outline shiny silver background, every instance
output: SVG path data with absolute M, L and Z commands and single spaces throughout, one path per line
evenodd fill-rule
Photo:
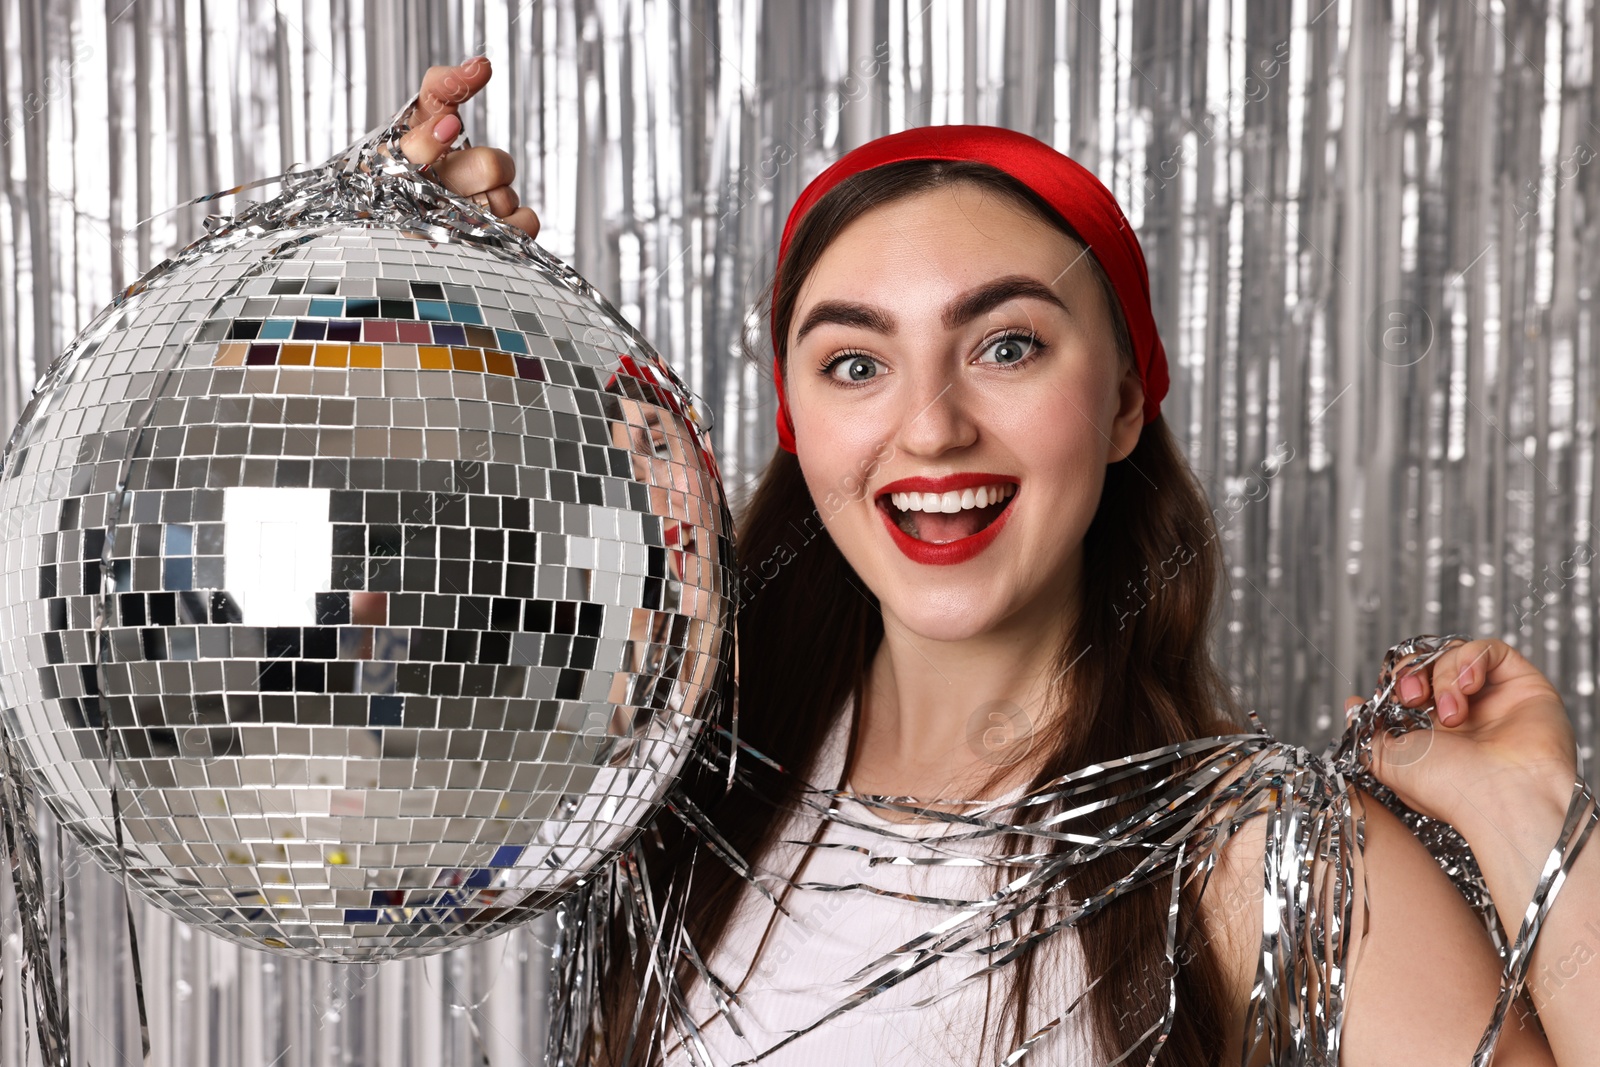
M 765 332 L 753 314 L 789 206 L 805 183 L 841 152 L 877 134 L 927 122 L 998 122 L 1042 137 L 1094 169 L 1121 199 L 1144 244 L 1174 384 L 1163 408 L 1211 493 L 1231 572 L 1219 648 L 1245 702 L 1294 741 L 1328 738 L 1347 693 L 1371 691 L 1383 650 L 1410 633 L 1458 631 L 1509 638 L 1562 688 L 1588 758 L 1594 739 L 1597 367 L 1591 287 L 1600 254 L 1595 14 L 1583 4 L 1374 2 L 930 2 L 926 0 L 393 3 L 0 0 L 0 410 L 13 419 L 36 373 L 123 284 L 199 231 L 200 210 L 168 216 L 116 247 L 123 230 L 177 200 L 325 157 L 404 103 L 426 65 L 484 51 L 497 67 L 489 89 L 463 113 L 469 137 L 517 155 L 522 197 L 542 213 L 541 242 L 611 296 L 715 411 L 718 457 L 735 500 L 774 447 L 766 368 L 736 358 L 741 331 L 761 346 Z M 158 1063 L 467 1063 L 476 1055 L 472 1023 L 495 1064 L 538 1061 L 540 963 L 531 930 L 435 960 L 342 970 L 244 952 L 145 911 L 140 917 Z M 114 888 L 92 868 L 71 882 L 74 1036 L 98 1063 L 136 1046 Z M 21 1063 L 21 1011 L 0 1022 L 0 1059 Z M 15 949 L 6 941 L 7 989 L 15 989 Z M 1151 591 L 1128 590 L 1129 611 Z

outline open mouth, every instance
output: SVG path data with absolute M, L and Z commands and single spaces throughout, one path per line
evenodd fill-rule
M 990 485 L 945 493 L 888 493 L 878 497 L 877 506 L 884 510 L 897 528 L 913 539 L 932 544 L 945 544 L 973 536 L 993 524 L 1010 504 L 1018 488 L 1013 482 Z
M 671 522 L 664 525 L 663 540 L 669 552 L 673 568 L 672 578 L 683 579 L 686 574 L 687 557 L 697 553 L 698 545 L 695 535 L 695 527 L 682 522 Z

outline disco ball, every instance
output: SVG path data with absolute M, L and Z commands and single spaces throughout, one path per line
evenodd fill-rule
M 311 958 L 350 961 L 423 956 L 488 936 L 537 914 L 627 845 L 659 803 L 715 709 L 731 650 L 732 529 L 702 405 L 611 304 L 525 236 L 437 185 L 398 152 L 399 117 L 313 172 L 286 176 L 280 197 L 207 222 L 209 233 L 135 283 L 93 321 L 43 376 L 10 441 L 0 474 L 0 706 L 32 786 L 99 862 L 179 918 L 241 943 Z

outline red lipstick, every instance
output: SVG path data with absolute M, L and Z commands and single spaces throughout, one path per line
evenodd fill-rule
M 937 477 L 914 477 L 904 478 L 887 484 L 878 490 L 876 496 L 880 498 L 891 493 L 906 492 L 929 492 L 940 493 L 995 484 L 1018 484 L 1018 479 L 1012 476 L 977 472 L 963 472 Z
M 663 540 L 675 566 L 674 572 L 670 577 L 679 580 L 685 580 L 686 555 L 698 549 L 693 527 L 685 531 L 685 523 L 678 521 L 672 521 L 665 524 L 663 530 Z
M 883 522 L 896 546 L 913 562 L 931 565 L 951 565 L 964 562 L 976 556 L 992 543 L 1006 522 L 1016 491 L 994 520 L 982 530 L 963 538 L 940 544 L 919 540 L 902 530 L 891 514 L 891 505 L 886 499 L 889 494 L 901 492 L 940 493 L 996 484 L 1019 484 L 1016 477 L 983 473 L 960 473 L 938 477 L 912 477 L 891 482 L 879 490 L 875 498 Z

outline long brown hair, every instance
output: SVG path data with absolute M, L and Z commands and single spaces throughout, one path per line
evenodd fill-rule
M 1069 619 L 1047 700 L 1050 726 L 1033 787 L 1088 764 L 1237 728 L 1240 715 L 1209 650 L 1211 621 L 1222 564 L 1206 498 L 1161 417 L 1146 424 L 1132 453 L 1108 467 L 1101 500 L 1085 536 L 1079 609 L 1063 603 Z M 879 606 L 829 537 L 793 454 L 777 449 L 736 524 L 742 589 L 736 614 L 739 675 L 733 683 L 742 739 L 787 768 L 802 772 L 811 765 L 829 729 L 831 712 L 856 697 L 884 633 Z M 1165 945 L 1168 889 L 1158 881 L 1122 896 L 1077 930 L 1090 978 L 1099 978 L 1088 998 L 1094 1031 L 1103 1049 L 1121 1051 L 1148 1031 L 1166 1007 Z M 770 306 L 778 338 L 786 339 L 801 287 L 823 251 L 845 225 L 877 205 L 952 182 L 971 182 L 1010 197 L 1083 246 L 1070 224 L 1022 183 L 985 163 L 915 160 L 875 167 L 841 182 L 806 213 L 795 232 Z M 1218 1064 L 1227 1039 L 1222 969 L 1188 892 L 1180 912 L 1176 1018 L 1159 1059 L 1166 1064 Z M 738 854 L 757 861 L 774 839 L 795 787 L 792 780 L 745 761 L 755 789 L 724 793 L 720 776 L 703 767 L 690 770 L 687 787 Z M 590 1051 L 600 1064 L 642 1063 L 647 1050 L 629 1041 L 635 1016 L 648 1021 L 660 1010 L 657 995 L 640 989 L 643 949 L 617 931 L 602 982 Z M 687 898 L 673 904 L 701 957 L 708 960 L 746 888 L 743 878 L 719 861 L 698 861 Z M 670 817 L 661 817 L 643 840 L 658 889 L 673 879 L 696 840 Z M 1032 953 L 1018 960 L 1003 1016 L 1018 1039 L 1043 1020 L 1025 1017 L 1036 964 Z M 1139 857 L 1114 854 L 1080 868 L 1071 885 L 1074 896 L 1086 896 L 1130 870 Z M 1125 370 L 1134 359 L 1122 310 L 1098 261 L 1087 255 L 1113 319 L 1119 365 Z M 1116 807 L 1103 815 L 1106 824 L 1127 811 Z

